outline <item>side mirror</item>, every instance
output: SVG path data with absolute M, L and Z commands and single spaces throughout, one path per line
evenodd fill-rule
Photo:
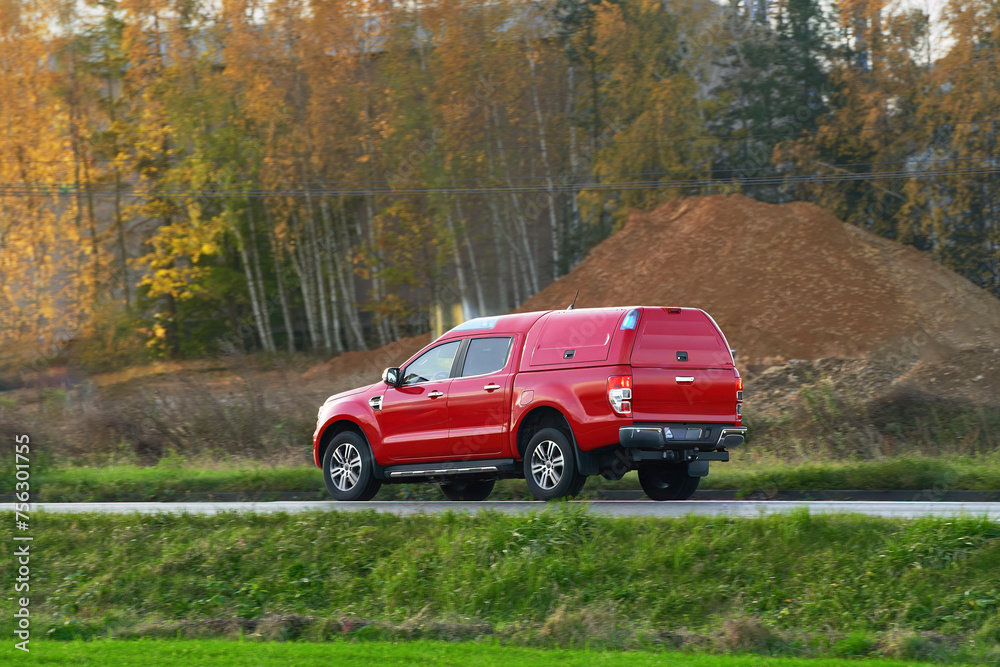
M 394 387 L 399 385 L 400 371 L 399 367 L 391 367 L 384 370 L 382 374 L 382 380 L 387 384 Z

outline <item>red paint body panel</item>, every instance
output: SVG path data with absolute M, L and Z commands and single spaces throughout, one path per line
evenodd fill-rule
M 619 442 L 618 430 L 620 426 L 632 424 L 631 419 L 614 415 L 610 407 L 607 394 L 607 381 L 610 376 L 628 374 L 630 368 L 626 365 L 567 368 L 556 372 L 528 372 L 519 374 L 515 377 L 513 415 L 514 426 L 508 440 L 509 448 L 507 455 L 517 456 L 516 439 L 517 428 L 525 416 L 533 409 L 545 406 L 556 408 L 567 417 L 578 445 L 583 452 Z M 533 392 L 532 401 L 526 405 L 520 405 L 519 396 L 526 391 Z
M 536 407 L 551 407 L 565 415 L 578 445 L 583 452 L 618 443 L 620 427 L 636 422 L 695 421 L 737 424 L 735 386 L 736 370 L 725 338 L 707 312 L 689 308 L 624 307 L 516 314 L 476 320 L 452 330 L 414 355 L 402 368 L 433 347 L 447 341 L 510 335 L 514 340 L 504 368 L 498 372 L 464 378 L 459 377 L 394 388 L 380 382 L 361 390 L 331 397 L 321 409 L 314 438 L 314 461 L 320 466 L 322 436 L 337 421 L 349 421 L 363 432 L 379 465 L 390 465 L 413 461 L 517 458 L 516 432 L 523 419 Z M 606 390 L 609 376 L 633 376 L 633 414 L 624 417 L 614 414 Z M 631 310 L 638 311 L 634 328 L 621 330 L 626 317 Z M 368 400 L 382 395 L 382 410 L 374 410 Z M 688 353 L 688 361 L 677 361 L 678 350 Z M 430 391 L 441 391 L 442 397 L 429 398 Z M 676 378 L 694 377 L 690 383 Z
M 658 368 L 633 367 L 633 419 L 637 421 L 664 422 L 720 422 L 735 423 L 734 375 L 731 369 L 706 369 L 677 365 Z M 691 382 L 676 380 L 680 378 L 694 378 Z
M 369 443 L 381 442 L 381 431 L 372 409 L 368 402 L 372 396 L 381 395 L 386 387 L 383 383 L 379 382 L 356 393 L 332 396 L 320 409 L 316 429 L 313 435 L 313 458 L 317 468 L 322 466 L 320 447 L 323 435 L 330 426 L 338 422 L 349 422 L 361 429 Z
M 449 442 L 449 394 L 453 380 L 448 379 L 401 387 L 386 387 L 383 395 L 382 410 L 376 414 L 383 440 L 376 458 L 380 463 L 386 464 L 448 457 L 451 453 Z M 443 395 L 436 397 L 430 395 L 438 393 Z
M 455 459 L 471 459 L 497 457 L 504 451 L 506 436 L 510 425 L 513 372 L 523 336 L 514 334 L 505 366 L 497 372 L 469 377 L 457 377 L 453 379 L 449 397 L 450 433 L 452 452 Z
M 703 310 L 686 308 L 674 309 L 650 308 L 645 310 L 638 326 L 636 341 L 630 358 L 633 380 L 633 417 L 636 421 L 671 422 L 736 422 L 735 381 L 736 374 L 728 343 L 716 324 Z M 679 361 L 679 355 L 686 355 L 686 361 Z

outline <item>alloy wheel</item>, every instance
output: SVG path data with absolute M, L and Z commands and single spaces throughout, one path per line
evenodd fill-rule
M 362 458 L 360 452 L 352 443 L 344 442 L 338 446 L 333 453 L 330 463 L 330 478 L 336 488 L 342 491 L 349 491 L 356 486 L 361 476 L 362 466 Z
M 560 446 L 552 440 L 545 440 L 535 447 L 531 457 L 531 473 L 534 481 L 539 488 L 548 491 L 556 487 L 562 478 L 565 467 L 565 461 L 564 454 Z

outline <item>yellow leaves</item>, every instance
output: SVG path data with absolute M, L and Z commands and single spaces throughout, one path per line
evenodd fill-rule
M 169 294 L 181 300 L 194 297 L 201 289 L 199 283 L 207 274 L 207 269 L 199 265 L 205 257 L 218 253 L 220 249 L 218 238 L 222 232 L 221 222 L 217 217 L 205 222 L 199 219 L 200 211 L 197 206 L 189 206 L 187 210 L 195 214 L 191 220 L 160 227 L 150 241 L 153 250 L 141 259 L 141 263 L 148 268 L 139 285 L 149 287 L 150 296 L 154 297 Z
M 370 155 L 366 154 L 365 155 L 359 156 L 356 161 L 360 163 L 365 163 L 369 161 L 370 157 Z

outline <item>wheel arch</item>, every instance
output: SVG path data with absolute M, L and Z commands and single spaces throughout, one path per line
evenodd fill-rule
M 525 414 L 519 422 L 515 441 L 516 445 L 518 458 L 523 459 L 526 448 L 533 434 L 543 428 L 555 428 L 566 435 L 574 450 L 575 455 L 579 461 L 579 449 L 569 420 L 562 411 L 552 405 L 542 405 L 534 408 Z
M 334 438 L 338 435 L 344 432 L 352 432 L 357 434 L 362 437 L 368 446 L 372 456 L 375 471 L 377 477 L 381 478 L 382 472 L 382 468 L 374 459 L 374 453 L 371 446 L 371 441 L 360 424 L 349 419 L 342 418 L 333 420 L 327 424 L 321 434 L 317 445 L 316 454 L 317 465 L 321 466 L 327 449 Z

